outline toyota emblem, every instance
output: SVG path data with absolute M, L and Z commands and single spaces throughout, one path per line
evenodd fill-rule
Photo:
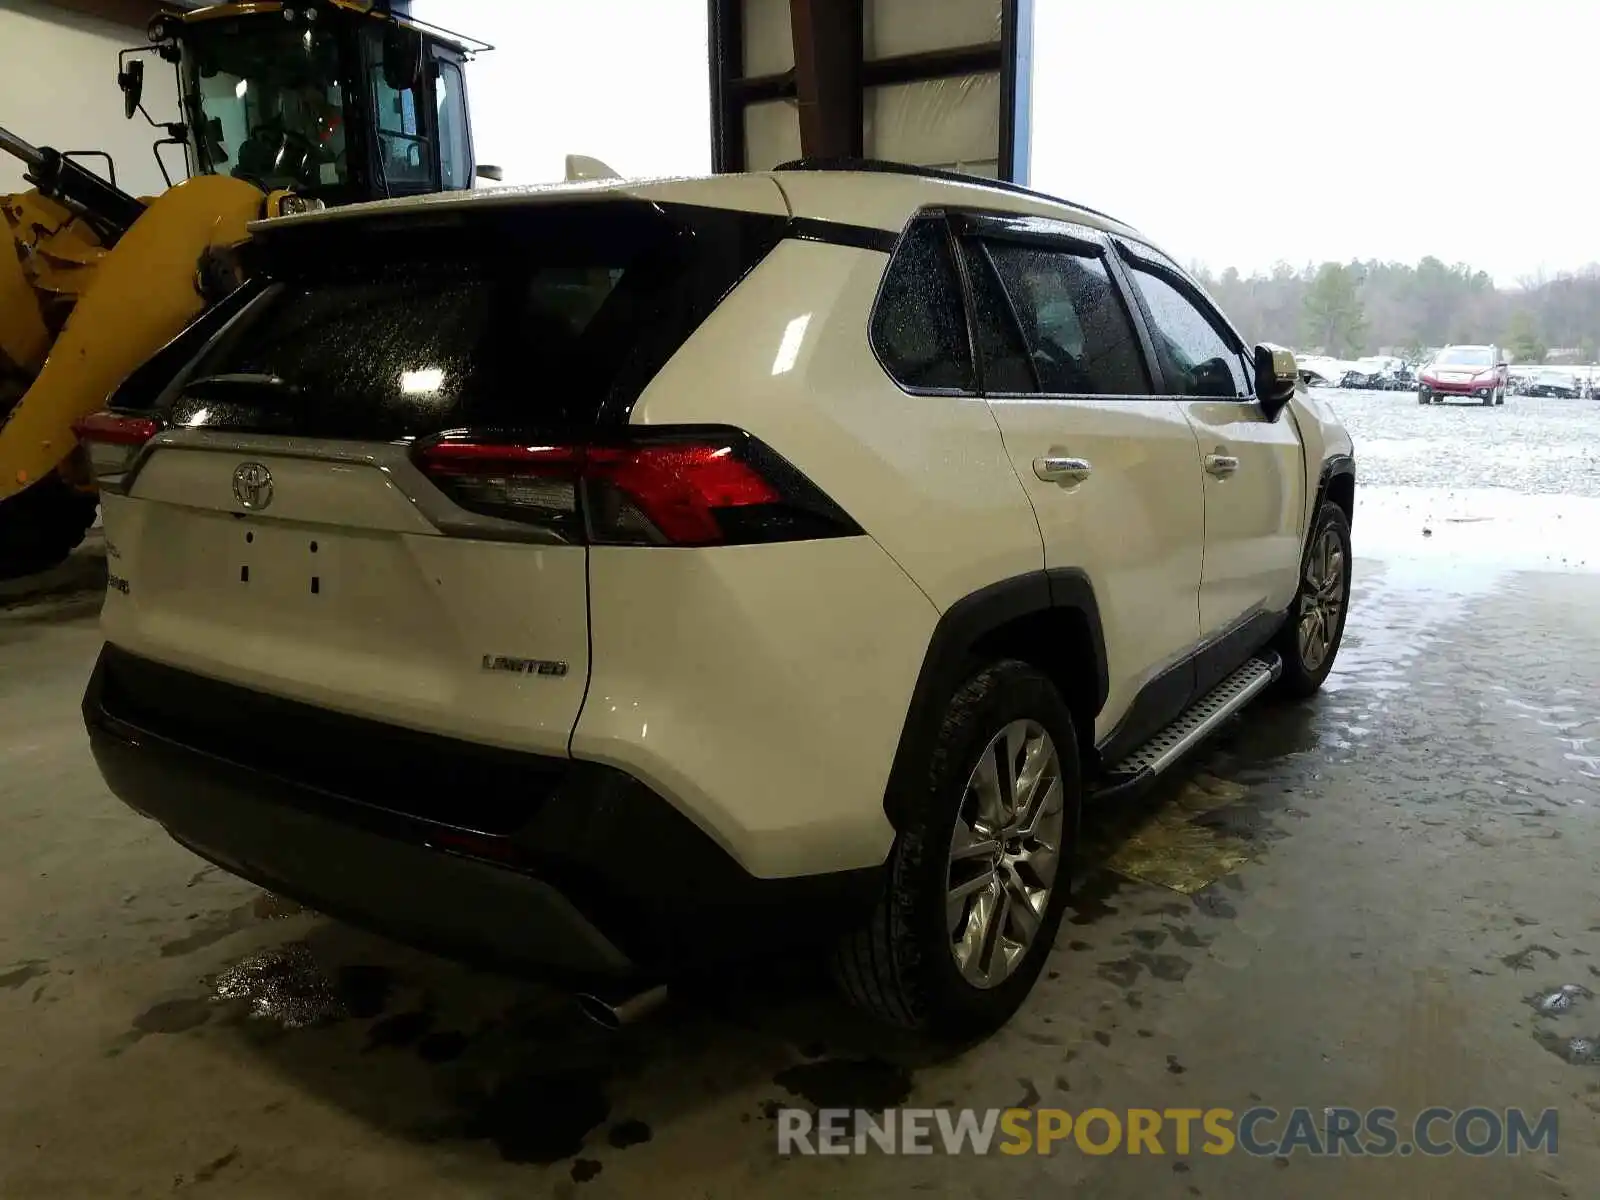
M 259 511 L 268 508 L 273 498 L 274 490 L 271 472 L 265 465 L 258 462 L 247 462 L 238 466 L 233 474 L 233 494 L 243 509 Z

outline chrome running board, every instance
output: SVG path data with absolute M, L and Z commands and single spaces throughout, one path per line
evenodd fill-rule
M 1109 768 L 1097 782 L 1093 792 L 1096 798 L 1135 789 L 1163 773 L 1226 720 L 1267 687 L 1282 673 L 1282 661 L 1275 652 L 1249 660 L 1181 714 L 1177 719 Z

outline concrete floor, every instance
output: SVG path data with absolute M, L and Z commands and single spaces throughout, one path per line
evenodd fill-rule
M 1363 553 L 1345 648 L 1325 695 L 1302 707 L 1249 709 L 1137 810 L 1095 814 L 1086 879 L 1042 984 L 1007 1030 L 968 1051 L 932 1053 L 860 1022 L 805 973 L 738 981 L 723 995 L 685 997 L 620 1036 L 591 1031 L 552 993 L 412 953 L 278 901 L 203 864 L 108 796 L 87 754 L 76 708 L 98 641 L 90 596 L 0 611 L 0 1196 L 70 1196 L 523 1196 L 1032 1195 L 1115 1197 L 1344 1197 L 1377 1187 L 1396 1197 L 1592 1197 L 1599 1159 L 1600 1072 L 1569 1039 L 1600 1036 L 1600 1003 L 1581 994 L 1563 1016 L 1539 1016 L 1528 997 L 1567 984 L 1600 986 L 1600 561 L 1593 469 L 1547 499 L 1460 490 L 1409 473 L 1411 435 L 1382 423 L 1419 420 L 1385 397 L 1341 401 L 1341 412 L 1373 445 L 1354 529 Z M 1111 1107 L 1392 1106 L 1407 1115 L 1430 1105 L 1560 1110 L 1560 1155 L 1511 1158 L 1089 1157 L 1069 1148 L 1049 1158 L 778 1158 L 773 1115 L 778 1105 L 899 1105 Z

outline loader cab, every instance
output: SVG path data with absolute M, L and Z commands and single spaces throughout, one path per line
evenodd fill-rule
M 150 35 L 162 56 L 175 64 L 183 112 L 182 140 L 190 174 L 225 174 L 249 180 L 269 192 L 282 189 L 331 205 L 470 188 L 476 173 L 467 108 L 464 63 L 487 46 L 352 0 L 303 0 L 291 3 L 235 3 L 155 18 Z

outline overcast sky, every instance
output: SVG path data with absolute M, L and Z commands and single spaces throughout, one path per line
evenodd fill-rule
M 1036 0 L 1033 184 L 1130 220 L 1183 260 L 1249 269 L 1354 257 L 1414 261 L 1427 254 L 1488 269 L 1502 284 L 1600 259 L 1600 0 Z M 700 172 L 709 167 L 704 0 L 413 0 L 418 15 L 485 37 L 502 47 L 473 64 L 471 83 L 479 158 L 503 163 L 516 181 L 559 178 L 567 151 L 593 154 L 630 175 Z M 652 95 L 646 106 L 624 97 Z

